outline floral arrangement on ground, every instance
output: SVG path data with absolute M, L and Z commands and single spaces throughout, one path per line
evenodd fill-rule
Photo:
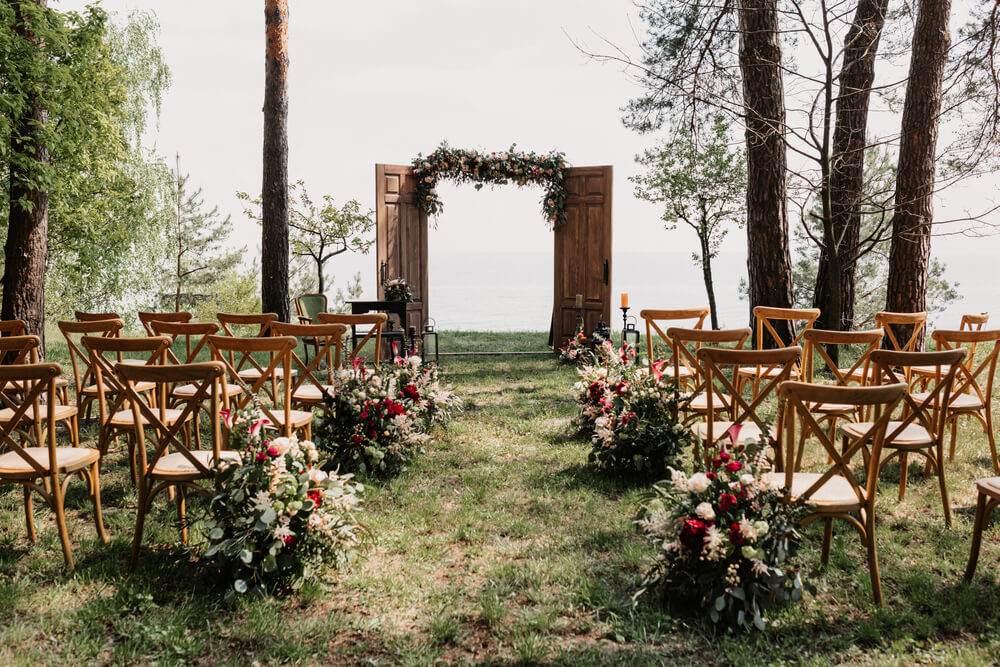
M 712 460 L 709 469 L 688 475 L 673 468 L 670 480 L 654 485 L 652 495 L 643 503 L 636 524 L 656 550 L 656 562 L 644 579 L 639 595 L 647 591 L 658 593 L 667 604 L 679 610 L 696 607 L 714 623 L 741 630 L 766 629 L 766 612 L 776 606 L 801 600 L 805 585 L 798 571 L 788 563 L 800 540 L 795 526 L 808 509 L 804 505 L 784 503 L 782 491 L 767 485 L 760 478 L 767 465 L 756 442 L 748 440 L 743 451 L 721 450 Z
M 480 190 L 484 184 L 499 185 L 514 183 L 520 187 L 529 184 L 541 185 L 546 190 L 541 200 L 543 216 L 554 227 L 566 223 L 565 159 L 561 152 L 554 151 L 543 154 L 519 152 L 514 144 L 506 151 L 489 153 L 473 150 L 453 149 L 444 142 L 436 150 L 425 157 L 420 153 L 412 162 L 414 174 L 417 178 L 416 196 L 419 204 L 428 215 L 436 215 L 443 211 L 443 205 L 436 190 L 437 182 L 444 177 L 460 183 L 471 182 Z
M 560 362 L 566 364 L 575 364 L 579 365 L 592 361 L 593 357 L 589 342 L 586 336 L 583 332 L 578 330 L 576 334 L 568 340 L 566 344 L 558 349 L 559 357 Z
M 595 347 L 594 355 L 578 369 L 580 379 L 575 385 L 575 399 L 580 407 L 578 426 L 591 436 L 592 448 L 589 459 L 601 469 L 619 476 L 660 479 L 666 474 L 669 466 L 677 467 L 685 449 L 693 444 L 693 435 L 675 416 L 679 400 L 672 383 L 666 381 L 658 371 L 650 373 L 636 363 L 635 352 L 631 347 L 617 348 L 608 340 Z
M 210 502 L 204 525 L 208 535 L 204 555 L 232 584 L 226 597 L 250 592 L 257 594 L 300 588 L 303 584 L 320 578 L 326 568 L 336 567 L 348 559 L 361 540 L 362 532 L 354 515 L 364 486 L 351 480 L 351 476 L 325 472 L 317 467 L 319 454 L 312 442 L 285 437 L 267 438 L 264 429 L 269 420 L 260 417 L 259 405 L 234 416 L 223 414 L 231 428 L 229 448 L 240 453 L 241 461 L 221 461 L 217 473 L 217 492 Z
M 364 366 L 363 359 L 356 359 L 351 368 L 340 371 L 334 376 L 332 390 L 326 399 L 326 412 L 314 429 L 318 446 L 329 455 L 325 468 L 378 476 L 387 476 L 399 472 L 429 437 L 428 432 L 434 425 L 447 423 L 455 410 L 461 409 L 461 400 L 448 385 L 442 384 L 439 368 L 434 364 L 424 364 L 419 356 L 397 357 L 393 363 L 371 369 Z

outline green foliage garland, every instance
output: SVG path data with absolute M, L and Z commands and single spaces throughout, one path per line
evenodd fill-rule
M 478 191 L 484 184 L 499 185 L 514 183 L 520 187 L 529 184 L 542 185 L 546 191 L 541 201 L 543 214 L 548 222 L 554 227 L 566 223 L 565 206 L 566 199 L 565 180 L 566 165 L 563 153 L 555 151 L 540 155 L 533 152 L 527 153 L 516 151 L 514 144 L 507 151 L 488 153 L 451 148 L 443 142 L 436 150 L 425 157 L 420 153 L 412 162 L 414 175 L 418 177 L 416 193 L 420 207 L 429 215 L 437 215 L 443 211 L 443 204 L 439 198 L 435 188 L 439 179 L 448 178 L 460 183 L 473 182 Z

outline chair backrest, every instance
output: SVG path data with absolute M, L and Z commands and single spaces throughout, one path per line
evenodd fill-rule
M 776 471 L 784 473 L 784 487 L 791 489 L 794 475 L 804 458 L 803 451 L 812 435 L 821 443 L 823 450 L 815 461 L 826 468 L 810 486 L 797 492 L 799 500 L 809 504 L 811 497 L 834 476 L 840 476 L 848 480 L 861 506 L 869 506 L 875 499 L 878 465 L 866 465 L 866 475 L 861 479 L 855 474 L 851 459 L 866 446 L 870 447 L 869 461 L 880 461 L 888 423 L 896 407 L 907 393 L 907 385 L 903 383 L 865 387 L 854 387 L 819 385 L 796 381 L 785 381 L 778 389 L 779 405 L 775 465 Z M 848 438 L 846 446 L 837 443 L 835 437 L 820 425 L 810 410 L 810 406 L 818 403 L 852 405 L 873 415 L 870 427 L 861 436 Z M 795 432 L 800 425 L 803 431 L 800 435 Z
M 109 320 L 119 320 L 121 319 L 118 314 L 109 312 L 105 313 L 91 313 L 80 311 L 74 311 L 74 318 L 79 322 L 89 322 Z
M 38 336 L 30 335 L 13 335 L 0 338 L 0 358 L 5 360 L 4 365 L 10 365 L 33 364 L 38 362 L 38 351 L 42 345 Z
M 795 346 L 768 350 L 739 350 L 704 347 L 698 350 L 697 357 L 702 365 L 706 386 L 708 415 L 706 441 L 707 447 L 713 447 L 726 433 L 715 434 L 714 429 L 714 404 L 716 393 L 713 389 L 717 383 L 729 397 L 729 416 L 734 426 L 753 421 L 763 434 L 768 432 L 764 419 L 757 412 L 766 398 L 776 391 L 781 382 L 788 380 L 801 357 L 802 347 Z M 739 368 L 751 365 L 764 371 L 760 376 L 765 379 L 755 395 L 748 402 L 738 389 Z
M 742 349 L 752 333 L 750 328 L 715 330 L 693 329 L 670 327 L 666 333 L 675 354 L 673 362 L 674 377 L 679 378 L 685 374 L 692 379 L 691 396 L 706 390 L 707 384 L 704 376 L 702 364 L 696 356 L 699 349 L 704 346 L 717 347 L 731 345 L 733 349 Z M 687 372 L 682 374 L 682 369 Z
M 938 350 L 966 349 L 967 355 L 964 364 L 958 369 L 952 391 L 952 395 L 965 394 L 975 394 L 981 402 L 987 412 L 991 411 L 991 404 L 998 357 L 1000 353 L 1000 330 L 970 330 L 960 331 L 938 330 L 932 333 L 932 337 Z
M 167 312 L 138 312 L 137 314 L 140 322 L 149 335 L 156 335 L 150 325 L 152 321 L 183 323 L 190 322 L 192 318 L 192 313 L 185 311 L 174 312 L 170 311 Z
M 140 365 L 138 364 L 120 364 L 124 354 L 139 354 L 147 366 L 161 365 L 165 363 L 167 352 L 172 342 L 168 336 L 131 338 L 120 337 L 83 336 L 82 343 L 89 353 L 91 366 L 97 386 L 100 424 L 106 424 L 115 413 L 119 411 L 128 399 L 126 390 L 116 371 L 117 365 Z M 157 397 L 158 403 L 165 404 L 168 397 L 164 394 Z M 108 405 L 108 393 L 114 393 L 114 404 Z
M 673 343 L 670 337 L 659 324 L 663 322 L 674 322 L 686 320 L 694 320 L 691 329 L 701 330 L 705 320 L 711 310 L 707 307 L 685 309 L 642 309 L 639 314 L 645 322 L 647 349 L 647 361 L 651 373 L 655 364 L 659 363 L 674 364 L 677 352 L 673 347 Z M 667 358 L 660 360 L 656 359 L 656 346 L 657 342 L 654 338 L 654 331 L 659 342 L 666 346 L 667 352 Z
M 277 322 L 272 325 L 272 331 L 275 336 L 287 336 L 299 338 L 309 338 L 317 342 L 317 350 L 311 363 L 306 363 L 300 358 L 295 349 L 291 350 L 291 364 L 300 371 L 292 383 L 291 392 L 293 396 L 299 388 L 308 383 L 316 387 L 322 396 L 325 391 L 324 383 L 316 377 L 316 373 L 322 373 L 322 363 L 326 360 L 326 384 L 333 384 L 333 372 L 341 366 L 342 340 L 347 328 L 344 324 L 294 324 Z
M 960 330 L 977 331 L 981 331 L 983 327 L 989 320 L 989 313 L 984 312 L 977 314 L 963 314 L 960 323 Z
M 316 321 L 316 317 L 319 313 L 326 312 L 328 308 L 328 300 L 325 294 L 316 293 L 300 294 L 295 300 L 297 314 L 300 319 L 307 319 L 312 323 Z
M 374 338 L 375 342 L 375 348 L 373 358 L 373 363 L 378 366 L 381 356 L 381 344 L 382 332 L 389 315 L 384 313 L 354 314 L 327 313 L 319 313 L 317 317 L 318 322 L 324 324 L 341 324 L 352 328 L 352 335 L 356 326 L 371 326 L 364 336 L 353 336 L 351 343 L 351 348 L 348 352 L 348 359 L 353 361 L 361 351 L 368 341 Z
M 270 335 L 270 325 L 279 319 L 277 314 L 273 313 L 245 314 L 217 313 L 217 318 L 222 327 L 224 335 L 231 336 L 245 337 L 252 336 L 265 337 Z
M 58 403 L 55 392 L 55 379 L 61 374 L 61 368 L 56 363 L 25 363 L 0 366 L 0 395 L 14 412 L 8 420 L 0 422 L 0 449 L 8 449 L 14 452 L 41 477 L 57 471 L 55 408 Z M 30 419 L 31 410 L 36 416 L 34 429 L 37 446 L 48 448 L 48 465 L 47 469 L 25 451 L 12 435 L 24 419 Z M 9 403 L 8 387 L 19 388 L 21 399 L 16 403 Z M 41 443 L 43 429 L 47 436 L 45 445 Z M 41 399 L 45 396 L 44 408 Z M 45 430 L 41 427 L 44 420 Z
M 26 334 L 26 324 L 21 320 L 14 319 L 16 320 L 0 320 L 0 336 L 22 336 Z
M 269 407 L 261 404 L 261 410 L 273 425 L 283 425 L 284 435 L 289 437 L 292 433 L 290 421 L 292 382 L 280 382 L 281 392 L 276 391 L 281 378 L 290 378 L 291 354 L 298 341 L 293 336 L 239 337 L 212 335 L 207 337 L 213 360 L 223 362 L 230 382 L 244 386 L 244 391 L 233 400 L 235 410 L 243 410 L 266 385 L 270 384 L 270 392 L 275 408 L 283 411 L 284 419 L 278 419 Z M 252 383 L 239 376 L 239 370 L 245 362 L 260 372 Z M 253 354 L 266 355 L 268 360 L 266 365 L 259 363 Z M 239 360 L 235 366 L 229 361 L 238 355 Z M 281 369 L 280 378 L 276 372 Z
M 755 348 L 762 351 L 768 344 L 768 337 L 775 348 L 781 348 L 799 345 L 802 339 L 803 332 L 811 328 L 822 312 L 818 309 L 781 308 L 765 306 L 757 306 L 753 308 L 753 316 L 756 322 L 756 331 Z M 785 340 L 775 327 L 775 322 L 787 322 L 791 336 L 791 340 Z M 796 327 L 799 322 L 801 326 Z
M 926 312 L 908 313 L 883 312 L 876 313 L 875 319 L 876 325 L 884 330 L 892 350 L 910 352 L 915 351 L 922 338 L 926 321 Z M 910 326 L 910 333 L 908 337 L 900 335 L 902 330 L 895 327 L 905 327 Z
M 910 352 L 890 350 L 876 350 L 870 355 L 876 369 L 875 377 L 878 384 L 905 382 L 908 386 L 912 368 L 917 365 L 924 369 L 935 368 L 933 375 L 925 376 L 931 384 L 930 391 L 920 397 L 908 392 L 903 399 L 903 410 L 899 420 L 895 421 L 886 437 L 889 442 L 902 434 L 905 428 L 911 424 L 923 426 L 930 435 L 940 442 L 943 437 L 948 405 L 951 399 L 951 391 L 955 377 L 966 355 L 965 348 L 931 352 Z
M 127 364 L 116 364 L 115 370 L 131 407 L 135 428 L 140 473 L 145 476 L 170 449 L 182 454 L 204 478 L 211 476 L 212 470 L 192 454 L 189 448 L 178 434 L 188 421 L 188 417 L 194 415 L 206 400 L 210 401 L 209 407 L 212 449 L 216 461 L 221 460 L 221 428 L 220 409 L 226 405 L 225 386 L 225 366 L 222 362 L 210 361 L 200 363 L 165 366 L 143 366 Z M 175 409 L 180 408 L 182 412 L 168 425 L 166 417 L 166 402 L 159 402 L 156 407 L 150 407 L 136 389 L 137 383 L 153 383 L 157 394 L 166 395 L 173 386 L 181 383 L 194 385 L 195 390 L 189 397 L 175 397 Z M 145 428 L 152 429 L 155 434 L 155 447 L 152 459 L 147 461 L 147 449 L 145 445 Z
M 84 387 L 88 386 L 94 381 L 89 350 L 81 348 L 82 338 L 89 336 L 98 336 L 111 338 L 118 337 L 123 327 L 123 322 L 118 318 L 108 320 L 78 321 L 77 322 L 63 321 L 58 322 L 58 326 L 66 340 L 73 372 L 76 392 L 78 397 Z
M 195 363 L 199 355 L 203 350 L 207 350 L 207 336 L 218 333 L 219 325 L 213 322 L 174 322 L 154 320 L 149 322 L 150 335 L 161 336 L 169 336 L 173 343 L 167 354 L 172 364 L 188 364 Z M 179 338 L 184 340 L 185 357 L 182 361 L 173 350 L 173 346 Z
M 808 382 L 814 382 L 815 358 L 818 354 L 827 369 L 833 376 L 836 384 L 840 386 L 846 386 L 853 382 L 864 384 L 859 378 L 870 378 L 870 354 L 880 346 L 884 334 L 882 329 L 849 332 L 832 330 L 825 330 L 812 328 L 803 332 L 804 350 L 803 378 Z M 864 346 L 863 351 L 849 368 L 843 368 L 834 362 L 827 349 L 831 346 Z

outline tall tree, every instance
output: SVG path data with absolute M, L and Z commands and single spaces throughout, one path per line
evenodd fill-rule
M 47 258 L 49 201 L 45 176 L 49 166 L 49 151 L 43 136 L 48 120 L 48 113 L 42 99 L 46 38 L 37 31 L 46 16 L 46 0 L 20 0 L 12 2 L 14 33 L 18 39 L 21 90 L 23 94 L 22 102 L 15 108 L 10 133 L 9 206 L 3 282 L 2 319 L 23 319 L 28 333 L 44 337 L 44 289 Z
M 751 306 L 792 307 L 792 274 L 789 243 L 787 199 L 784 89 L 782 75 L 782 54 L 779 30 L 777 0 L 739 0 L 738 8 L 741 39 L 739 57 L 742 74 L 747 153 L 747 224 L 749 297 Z M 790 340 L 789 332 L 778 330 L 779 335 Z
M 281 321 L 288 321 L 290 312 L 288 265 L 289 239 L 289 220 L 287 158 L 288 154 L 287 125 L 288 102 L 287 98 L 288 46 L 288 0 L 265 0 L 266 46 L 265 79 L 262 199 L 261 295 L 263 311 L 277 313 Z
M 949 27 L 951 0 L 920 0 L 913 34 L 909 75 L 903 109 L 887 287 L 886 310 L 898 312 L 917 312 L 926 310 L 926 303 L 935 176 L 935 162 L 942 98 L 942 84 L 950 40 Z
M 187 186 L 189 175 L 181 175 L 178 154 L 175 174 L 175 227 L 171 240 L 175 253 L 167 269 L 168 282 L 174 285 L 173 293 L 162 295 L 161 301 L 165 307 L 168 303 L 177 311 L 186 308 L 192 308 L 201 300 L 209 296 L 207 292 L 238 265 L 246 248 L 225 248 L 230 235 L 231 223 L 230 215 L 222 219 L 216 207 L 205 211 L 201 188 L 190 192 Z
M 684 130 L 674 139 L 646 151 L 635 159 L 647 167 L 647 173 L 629 177 L 636 185 L 636 197 L 665 205 L 661 218 L 668 230 L 674 230 L 680 222 L 691 228 L 699 239 L 699 249 L 692 257 L 701 269 L 710 309 L 712 329 L 719 329 L 711 261 L 716 257 L 729 225 L 742 226 L 745 206 L 745 152 L 731 149 L 728 124 L 724 116 L 716 115 L 708 128 L 701 128 L 706 137 Z

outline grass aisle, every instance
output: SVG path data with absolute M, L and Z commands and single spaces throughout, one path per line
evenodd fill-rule
M 863 552 L 855 535 L 838 526 L 830 567 L 815 580 L 819 594 L 788 613 L 775 616 L 775 626 L 762 636 L 717 636 L 660 612 L 647 603 L 632 607 L 631 596 L 652 554 L 630 525 L 642 487 L 611 483 L 586 465 L 588 446 L 573 434 L 570 389 L 576 375 L 549 357 L 453 357 L 445 361 L 446 374 L 468 405 L 397 480 L 368 486 L 361 518 L 373 534 L 373 546 L 329 590 L 309 589 L 289 599 L 246 599 L 229 608 L 200 568 L 177 557 L 171 507 L 159 499 L 149 520 L 141 566 L 133 573 L 128 566 L 136 503 L 122 452 L 112 451 L 101 475 L 111 545 L 96 541 L 87 498 L 78 482 L 71 485 L 67 501 L 77 572 L 66 574 L 50 514 L 36 502 L 40 540 L 35 546 L 26 541 L 19 489 L 0 489 L 0 663 L 11 664 L 327 664 L 535 663 L 586 664 L 878 663 L 986 664 L 1000 656 L 1000 588 L 996 585 L 1000 545 L 996 526 L 987 534 L 975 585 L 959 585 L 968 551 L 974 494 L 971 480 L 989 473 L 984 440 L 974 425 L 964 428 L 949 482 L 956 517 L 954 529 L 945 529 L 935 484 L 913 469 L 906 501 L 896 503 L 897 466 L 886 471 L 880 492 L 878 534 L 887 608 L 873 610 Z M 806 549 L 818 566 L 819 531 L 809 530 Z

